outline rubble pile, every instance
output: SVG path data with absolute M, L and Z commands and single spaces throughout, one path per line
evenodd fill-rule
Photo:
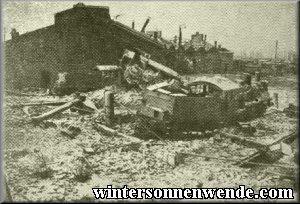
M 85 95 L 87 95 L 87 99 L 91 100 L 99 110 L 102 106 L 103 108 L 104 102 L 104 95 L 105 89 L 100 89 L 102 90 L 98 90 L 90 92 Z
M 79 111 L 67 109 L 52 117 L 37 124 L 31 122 L 30 117 L 47 112 L 56 107 L 52 105 L 30 106 L 27 110 L 28 114 L 24 113 L 23 107 L 13 107 L 13 106 L 27 103 L 65 101 L 73 100 L 74 95 L 59 97 L 39 94 L 31 96 L 18 96 L 6 95 L 4 104 L 5 116 L 5 170 L 12 195 L 15 201 L 90 201 L 94 200 L 91 187 L 106 187 L 106 185 L 135 187 L 139 188 L 154 187 L 193 188 L 210 187 L 237 187 L 242 184 L 257 190 L 262 187 L 294 187 L 293 172 L 298 165 L 295 158 L 298 150 L 295 141 L 290 144 L 291 148 L 285 148 L 280 159 L 268 165 L 256 165 L 244 167 L 236 165 L 236 161 L 247 159 L 251 155 L 259 152 L 256 147 L 250 147 L 222 136 L 223 133 L 236 135 L 256 143 L 269 144 L 285 135 L 293 133 L 297 127 L 297 119 L 280 111 L 271 113 L 267 112 L 265 116 L 251 121 L 249 125 L 255 129 L 251 134 L 243 129 L 227 127 L 213 133 L 208 137 L 201 137 L 182 140 L 156 139 L 146 140 L 132 139 L 134 122 L 134 111 L 142 102 L 142 92 L 134 90 L 127 91 L 118 89 L 114 90 L 115 94 L 115 111 L 116 119 L 115 123 L 111 128 L 115 131 L 111 134 L 105 134 L 97 130 L 93 124 L 105 121 L 99 118 L 103 117 L 104 105 L 104 89 L 83 94 L 87 101 L 92 101 L 96 107 L 95 111 L 84 114 Z M 288 97 L 290 98 L 296 94 L 292 91 Z M 297 199 L 297 191 L 293 195 Z
M 90 92 L 86 94 L 87 98 L 88 99 L 94 102 L 95 106 L 99 109 L 103 108 L 104 102 L 104 94 L 106 90 L 112 90 L 114 93 L 115 91 L 115 101 L 117 106 L 122 105 L 130 108 L 131 107 L 138 107 L 142 102 L 142 91 L 138 90 L 130 90 L 128 91 L 120 89 L 115 89 L 115 90 L 111 87 L 106 87 L 106 88 Z
M 141 105 L 142 103 L 142 93 L 143 92 L 134 90 L 132 91 L 125 91 L 117 92 L 115 97 L 116 99 L 117 104 L 122 104 L 122 105 L 130 108 L 131 107 L 137 107 Z

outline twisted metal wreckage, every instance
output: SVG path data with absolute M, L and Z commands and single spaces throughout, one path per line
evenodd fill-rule
M 267 109 L 274 104 L 268 90 L 268 82 L 261 79 L 259 72 L 255 73 L 255 80 L 252 80 L 250 74 L 245 74 L 243 80 L 238 83 L 230 80 L 224 77 L 217 76 L 209 77 L 202 76 L 193 81 L 187 79 L 171 69 L 151 59 L 151 56 L 140 51 L 136 52 L 125 50 L 119 66 L 105 67 L 98 66 L 97 69 L 103 71 L 115 72 L 119 83 L 128 87 L 136 86 L 143 90 L 143 97 L 142 104 L 136 111 L 114 101 L 114 93 L 110 91 L 105 91 L 104 96 L 104 125 L 95 121 L 94 126 L 100 131 L 110 135 L 115 135 L 129 138 L 135 143 L 141 143 L 144 139 L 155 138 L 167 143 L 167 139 L 177 139 L 182 140 L 194 137 L 210 137 L 223 127 L 232 126 L 250 134 L 255 133 L 255 128 L 250 125 L 249 121 L 256 118 L 261 117 L 265 114 Z M 272 151 L 284 148 L 289 148 L 286 143 L 290 143 L 295 139 L 296 133 L 286 135 L 268 145 L 253 141 L 243 137 L 224 132 L 219 135 L 259 150 L 242 161 L 235 161 L 237 165 L 251 164 L 255 159 L 263 155 L 267 157 Z M 62 105 L 39 116 L 32 117 L 33 122 L 38 123 L 49 118 L 58 113 L 70 108 L 74 111 L 78 111 L 84 113 L 91 113 L 98 109 L 77 92 L 75 99 L 69 102 L 59 102 L 51 105 Z M 130 136 L 119 132 L 113 129 L 115 123 L 114 104 L 121 106 L 136 116 L 134 131 L 134 135 Z M 278 101 L 278 95 L 275 96 L 275 104 L 277 107 Z M 185 153 L 178 153 L 175 158 Z M 199 156 L 210 157 L 206 155 L 195 155 Z M 188 154 L 192 156 L 196 154 Z

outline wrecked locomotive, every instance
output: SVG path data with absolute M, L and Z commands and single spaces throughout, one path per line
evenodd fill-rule
M 144 56 L 140 54 L 139 58 L 144 67 L 150 67 L 157 71 L 155 76 L 162 75 L 168 76 L 168 80 L 148 86 L 144 90 L 143 104 L 137 113 L 139 118 L 136 124 L 136 135 L 144 137 L 153 136 L 153 134 L 175 136 L 179 133 L 190 131 L 199 131 L 212 130 L 220 127 L 224 125 L 236 124 L 239 122 L 244 122 L 263 115 L 268 107 L 272 104 L 268 91 L 268 82 L 264 80 L 260 80 L 260 73 L 256 73 L 255 81 L 251 79 L 251 75 L 245 74 L 244 80 L 240 82 L 236 82 L 220 76 L 208 77 L 199 77 L 193 81 L 186 80 L 175 71 Z

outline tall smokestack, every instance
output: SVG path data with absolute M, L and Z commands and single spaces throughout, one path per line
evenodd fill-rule
M 141 30 L 141 32 L 145 33 L 145 29 L 148 24 L 150 20 L 150 17 L 148 17 L 143 26 Z
M 277 58 L 277 54 L 278 44 L 278 40 L 276 40 L 275 53 L 275 63 L 276 65 Z
M 181 26 L 179 26 L 179 40 L 178 45 L 181 46 L 182 42 L 182 33 Z
M 217 48 L 217 41 L 214 41 L 214 47 Z
M 207 35 L 205 33 L 204 37 L 204 41 L 206 41 Z
M 132 29 L 136 28 L 135 27 L 135 21 L 132 21 Z

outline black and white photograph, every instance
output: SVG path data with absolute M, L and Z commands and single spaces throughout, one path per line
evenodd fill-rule
M 2 113 L 1 134 L 1 202 L 209 202 L 299 202 L 299 186 L 298 83 L 298 17 L 299 1 L 293 1 L 132 1 L 78 1 L 38 0 L 34 1 L 4 0 L 1 4 L 2 37 L 1 50 L 1 109 Z

